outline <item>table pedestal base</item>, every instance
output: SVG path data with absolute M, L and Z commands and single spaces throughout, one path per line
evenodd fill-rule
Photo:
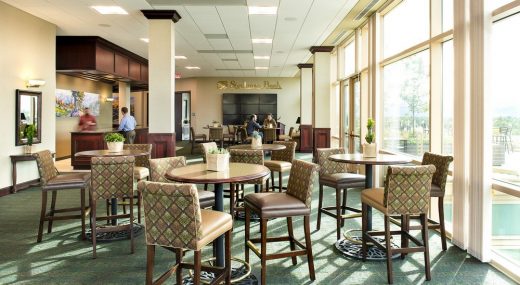
M 119 231 L 115 232 L 107 232 L 97 233 L 96 242 L 107 242 L 123 240 L 128 240 L 130 239 L 129 232 L 127 231 Z M 133 232 L 134 238 L 144 232 L 144 225 L 134 223 L 133 226 Z M 91 232 L 89 229 L 86 233 L 86 236 L 87 240 L 91 241 L 92 239 Z M 79 238 L 81 238 L 81 234 L 80 233 Z
M 361 237 L 352 237 L 351 240 L 343 239 L 338 240 L 335 244 L 336 249 L 344 255 L 344 256 L 357 259 L 362 259 L 362 254 L 361 247 L 362 249 L 361 241 Z M 378 246 L 370 245 L 369 244 L 367 254 L 367 260 L 374 261 L 386 261 L 386 252 L 377 247 Z M 392 255 L 392 259 L 398 258 L 400 255 L 399 253 Z M 384 238 L 375 238 L 380 242 L 384 242 Z M 392 242 L 392 247 L 397 248 L 398 246 Z
M 237 258 L 232 257 L 231 280 L 231 284 L 248 285 L 255 285 L 259 284 L 257 277 L 251 273 L 251 269 L 249 264 L 244 261 Z M 213 273 L 202 271 L 201 274 L 201 284 L 209 284 L 215 278 L 215 274 Z M 189 285 L 194 284 L 192 276 L 192 272 L 190 270 L 190 275 L 183 279 L 182 285 Z M 211 263 L 215 260 L 213 258 L 210 263 Z M 203 262 L 208 262 L 207 260 Z

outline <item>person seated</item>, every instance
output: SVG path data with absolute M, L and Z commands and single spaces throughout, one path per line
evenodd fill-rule
M 247 124 L 246 131 L 247 129 L 247 135 L 250 136 L 251 136 L 254 131 L 262 129 L 262 126 L 256 122 L 257 118 L 256 114 L 252 114 L 250 117 L 250 119 Z
M 276 128 L 277 124 L 271 113 L 269 113 L 263 123 L 264 128 Z

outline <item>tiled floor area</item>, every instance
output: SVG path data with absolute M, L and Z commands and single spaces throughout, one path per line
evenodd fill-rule
M 80 223 L 75 221 L 56 222 L 53 233 L 44 235 L 42 243 L 36 244 L 36 237 L 40 206 L 40 192 L 38 188 L 33 188 L 0 198 L 0 284 L 144 284 L 147 253 L 143 234 L 136 238 L 136 252 L 131 256 L 129 241 L 122 241 L 98 244 L 98 258 L 94 260 L 91 253 L 92 249 L 89 242 L 79 240 Z M 322 218 L 322 229 L 315 232 L 317 200 L 317 184 L 313 197 L 313 209 L 311 229 L 317 281 L 312 284 L 386 284 L 386 262 L 363 262 L 343 257 L 334 249 L 335 235 L 335 220 L 326 216 Z M 481 263 L 450 243 L 447 252 L 442 252 L 439 235 L 430 231 L 430 252 L 432 267 L 432 280 L 426 284 L 515 284 L 512 280 L 487 264 Z M 310 284 L 306 258 L 299 258 L 297 266 L 292 266 L 290 259 L 271 261 L 267 262 L 267 284 Z M 394 284 L 414 284 L 425 283 L 422 254 L 410 254 L 405 260 L 394 260 Z M 240 220 L 235 220 L 232 247 L 233 256 L 244 258 L 244 223 Z M 168 251 L 159 249 L 156 256 L 156 278 L 174 262 L 174 255 Z M 58 206 L 77 206 L 78 191 L 59 194 Z M 269 221 L 268 232 L 272 235 L 286 234 L 286 219 Z M 349 205 L 359 206 L 359 190 L 349 190 Z M 302 218 L 294 221 L 296 237 L 303 239 Z M 252 254 L 252 269 L 255 276 L 260 276 L 260 261 Z M 345 229 L 360 228 L 360 219 L 346 222 Z M 268 248 L 269 251 L 289 248 L 284 242 Z M 333 191 L 326 191 L 325 197 L 329 204 L 334 200 Z M 381 227 L 381 217 L 376 213 L 374 220 L 374 228 Z M 302 158 L 310 161 L 310 155 L 297 155 Z M 209 257 L 212 251 L 208 248 L 203 256 Z M 255 223 L 254 233 L 258 233 L 258 227 Z M 102 214 L 104 205 L 100 205 L 99 210 Z M 173 278 L 168 284 L 174 284 Z

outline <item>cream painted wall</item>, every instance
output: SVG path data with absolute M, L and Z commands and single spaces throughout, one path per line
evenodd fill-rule
M 298 116 L 300 116 L 300 78 L 226 78 L 210 77 L 203 78 L 177 79 L 175 83 L 176 91 L 191 91 L 191 113 L 196 115 L 191 117 L 192 125 L 197 133 L 205 133 L 209 132 L 202 127 L 209 124 L 214 120 L 222 122 L 222 93 L 277 93 L 277 114 L 282 117 L 280 121 L 286 125 L 286 134 L 291 126 L 297 128 L 295 123 Z M 282 89 L 243 90 L 229 89 L 221 90 L 217 89 L 217 82 L 223 80 L 234 80 L 239 82 L 246 81 L 249 83 L 261 83 L 265 80 L 275 84 L 277 80 L 282 88 Z
M 96 118 L 98 126 L 98 129 L 111 128 L 112 126 L 112 102 L 106 102 L 106 98 L 112 96 L 112 86 L 108 84 L 60 74 L 56 74 L 56 88 L 58 89 L 75 90 L 100 94 L 100 115 Z M 79 121 L 79 117 L 63 118 L 58 118 L 54 117 L 56 121 L 56 157 L 61 158 L 66 157 L 71 155 L 70 142 L 71 137 L 70 132 L 77 130 L 77 126 Z
M 47 149 L 55 152 L 55 84 L 56 80 L 55 67 L 55 61 L 56 47 L 55 43 L 56 31 L 56 26 L 4 3 L 0 1 L 0 36 L 2 40 L 0 46 L 0 91 L 3 109 L 0 113 L 0 132 L 4 135 L 0 142 L 0 188 L 4 188 L 12 185 L 10 155 L 23 153 L 23 146 L 15 146 L 15 89 L 27 89 L 24 82 L 29 79 L 42 79 L 46 81 L 45 85 L 39 88 L 31 88 L 32 91 L 42 91 L 42 143 L 33 145 L 35 151 Z M 18 183 L 39 178 L 35 162 L 18 163 Z

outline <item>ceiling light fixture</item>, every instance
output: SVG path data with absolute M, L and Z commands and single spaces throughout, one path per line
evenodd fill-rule
M 129 13 L 119 6 L 92 6 L 90 7 L 94 9 L 99 13 L 105 15 L 126 15 Z
M 185 56 L 180 55 L 176 55 L 175 58 L 176 59 L 187 59 L 187 57 Z
M 270 59 L 270 56 L 254 56 L 254 59 L 260 60 L 264 59 L 268 60 L 266 59 Z
M 187 66 L 184 68 L 189 69 L 191 70 L 192 69 L 200 69 L 200 67 L 196 66 Z
M 140 38 L 140 40 L 144 42 L 149 43 L 149 39 L 147 38 Z
M 266 70 L 269 68 L 267 67 L 255 67 L 256 70 Z
M 250 15 L 275 15 L 277 12 L 277 7 L 273 6 L 267 7 L 253 6 L 249 6 L 248 9 Z
M 252 39 L 252 43 L 261 44 L 270 44 L 272 43 L 272 39 Z
M 37 88 L 42 86 L 45 85 L 46 81 L 45 80 L 37 79 L 30 79 L 26 81 L 26 87 L 29 88 Z

